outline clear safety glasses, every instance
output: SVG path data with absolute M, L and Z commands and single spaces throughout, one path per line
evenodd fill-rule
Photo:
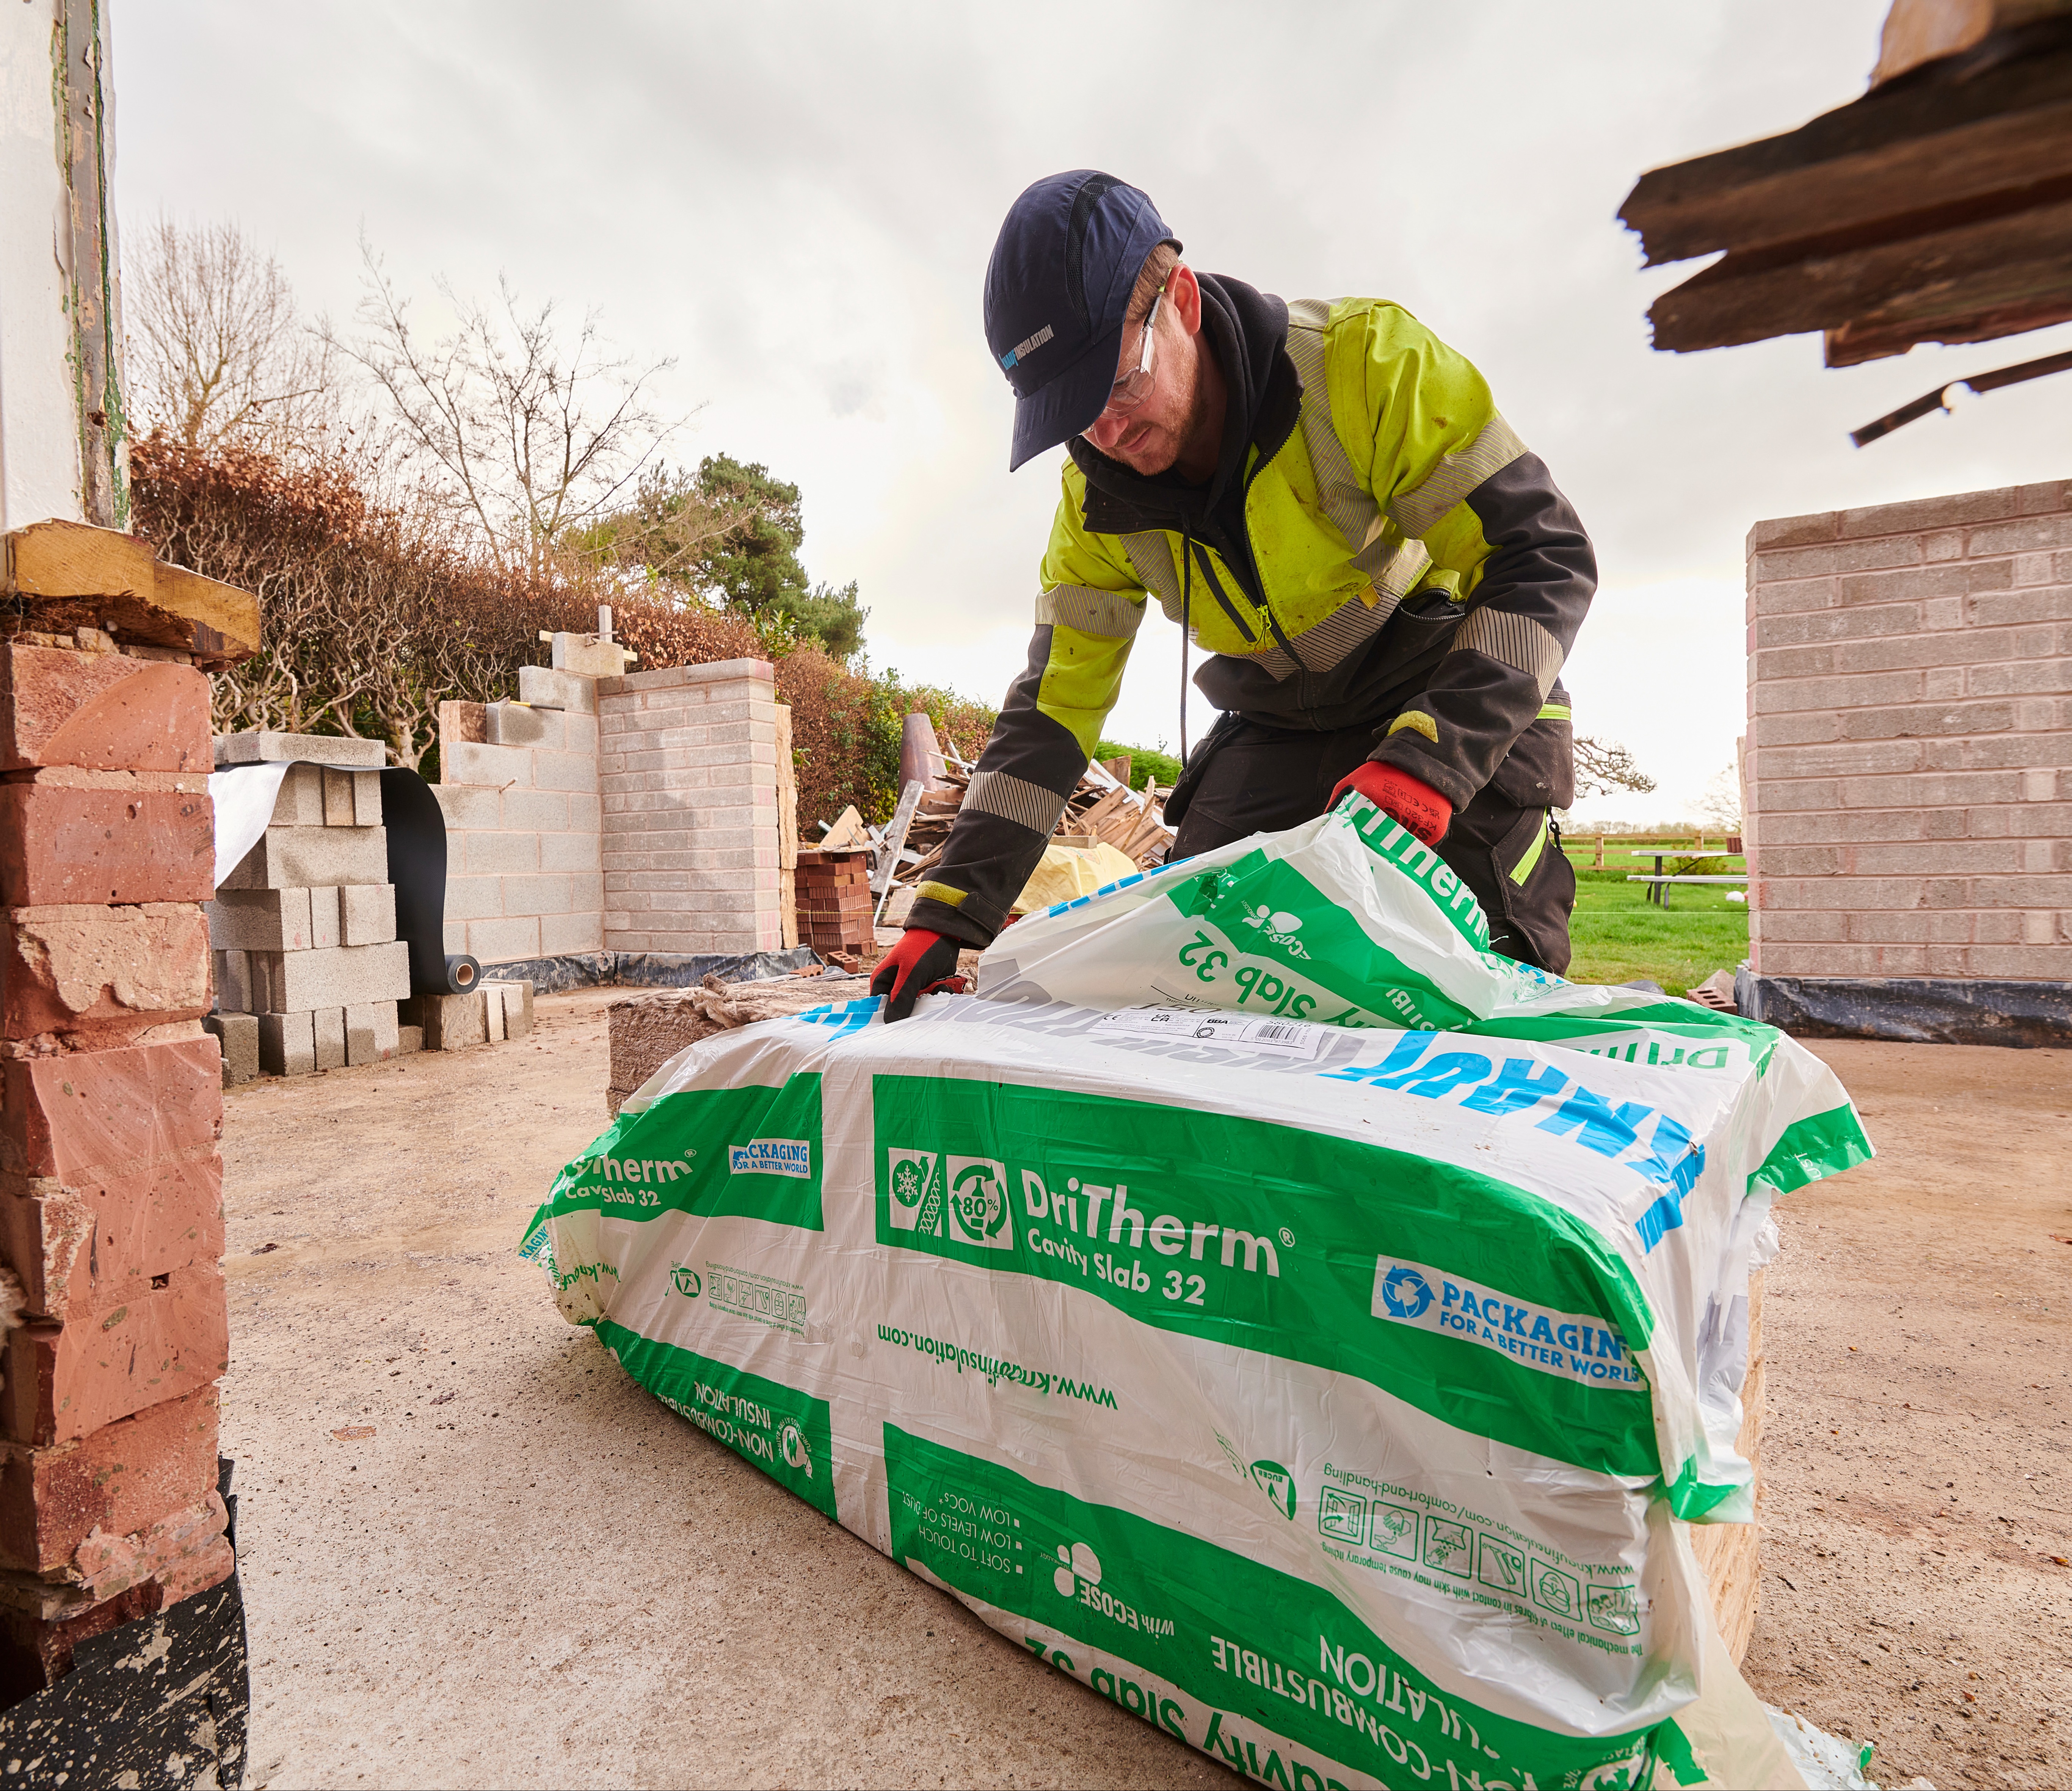
M 1156 326 L 1162 305 L 1165 287 L 1161 285 L 1146 315 L 1142 329 L 1140 355 L 1137 367 L 1116 380 L 1102 414 L 1120 416 L 1133 412 L 1144 403 L 1153 388 L 1153 366 Z

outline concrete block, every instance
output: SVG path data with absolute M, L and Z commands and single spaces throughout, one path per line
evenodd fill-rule
M 401 1020 L 421 1030 L 425 1050 L 450 1050 L 487 1042 L 485 1002 L 480 986 L 462 994 L 411 996 L 401 1004 Z
M 504 900 L 507 914 L 533 916 L 572 912 L 580 905 L 573 899 L 575 879 L 570 875 L 507 877 L 504 886 Z
M 601 641 L 594 635 L 557 631 L 550 639 L 552 669 L 592 678 L 620 676 L 635 656 L 618 643 Z
M 535 709 L 523 702 L 501 701 L 487 705 L 486 737 L 488 744 L 523 748 L 561 750 L 565 738 L 562 713 L 557 709 Z
M 191 668 L 151 662 L 125 655 L 13 645 L 0 647 L 0 770 L 62 766 L 89 769 L 205 772 L 212 762 L 208 730 L 208 684 L 205 675 Z
M 343 1009 L 347 1062 L 353 1066 L 390 1059 L 397 1054 L 399 1028 L 397 1002 L 392 1000 L 352 1004 Z
M 352 775 L 355 824 L 363 828 L 384 825 L 381 801 L 381 776 L 380 772 L 356 771 Z
M 540 918 L 541 955 L 546 956 L 601 951 L 603 948 L 603 927 L 601 910 L 586 913 Z
M 494 1039 L 515 1039 L 528 1035 L 532 1025 L 533 986 L 529 980 L 485 980 L 482 985 L 487 1006 L 487 1022 Z
M 324 824 L 323 791 L 324 771 L 319 766 L 292 765 L 282 778 L 271 820 L 274 826 L 321 826 Z
M 344 1010 L 341 1008 L 323 1008 L 312 1013 L 314 1068 L 320 1071 L 346 1067 L 347 1060 Z
M 565 872 L 597 873 L 602 869 L 600 835 L 596 832 L 572 832 L 544 833 L 539 836 L 540 869 L 543 873 Z
M 424 1050 L 424 1029 L 420 1025 L 399 1025 L 397 1052 L 397 1056 L 417 1054 Z
M 458 743 L 442 747 L 441 782 L 503 788 L 512 785 L 528 788 L 534 783 L 532 762 L 536 755 L 527 749 L 485 744 Z
M 388 880 L 386 828 L 271 828 L 224 881 L 224 890 L 335 888 L 343 885 L 386 883 Z
M 313 1015 L 306 1011 L 295 1013 L 263 1013 L 257 1015 L 261 1066 L 266 1073 L 280 1077 L 311 1074 L 315 1068 Z
M 506 1007 L 504 997 L 504 985 L 501 983 L 485 981 L 481 989 L 484 1001 L 484 1014 L 487 1041 L 492 1044 L 504 1041 L 506 1037 Z
M 232 949 L 212 953 L 215 992 L 214 1007 L 218 1013 L 248 1013 L 253 1012 L 250 970 L 246 951 Z
M 379 768 L 385 763 L 386 751 L 381 741 L 294 734 L 266 730 L 215 737 L 213 762 L 217 767 L 242 764 L 286 761 L 306 761 L 322 765 Z
M 340 943 L 348 947 L 387 943 L 397 939 L 394 885 L 385 884 L 344 886 L 337 893 L 341 908 Z
M 565 750 L 595 754 L 598 750 L 599 733 L 598 720 L 593 716 L 570 713 L 564 717 L 564 742 Z
M 444 817 L 449 833 L 475 829 L 495 830 L 501 826 L 501 807 L 496 790 L 442 783 L 430 787 Z M 450 837 L 449 851 L 450 858 L 453 848 Z
M 470 923 L 468 951 L 483 963 L 488 963 L 531 959 L 539 955 L 538 919 L 532 915 L 474 921 Z
M 322 772 L 323 787 L 323 824 L 335 827 L 355 826 L 353 775 L 350 771 L 326 768 Z
M 535 705 L 559 708 L 567 712 L 594 716 L 597 709 L 596 683 L 593 677 L 580 673 L 525 665 L 519 672 L 519 697 L 521 701 Z
M 227 1087 L 253 1079 L 260 1071 L 258 1017 L 248 1013 L 240 1012 L 209 1016 L 204 1020 L 204 1029 L 217 1037 L 222 1054 L 223 1084 Z
M 263 1013 L 286 1014 L 403 997 L 409 993 L 409 947 L 405 942 L 285 953 L 253 953 L 251 958 L 255 1002 L 264 1000 Z
M 443 914 L 448 925 L 502 915 L 502 878 L 495 876 L 469 877 L 449 874 Z M 466 950 L 465 947 L 449 945 L 449 950 Z
M 455 842 L 461 848 L 457 861 L 450 851 L 450 869 L 472 876 L 497 876 L 536 872 L 538 867 L 539 836 L 532 832 L 469 832 Z
M 503 793 L 500 823 L 488 824 L 505 832 L 559 832 L 569 828 L 572 798 L 567 792 L 516 788 Z
M 79 1439 L 42 1448 L 10 1450 L 0 1464 L 0 1564 L 21 1571 L 55 1577 L 73 1563 L 77 1551 L 90 1534 L 125 1537 L 143 1532 L 169 1516 L 204 1501 L 218 1484 L 218 1394 L 212 1385 L 146 1408 Z
M 595 754 L 541 750 L 528 754 L 532 762 L 526 781 L 540 789 L 594 793 L 598 788 L 598 774 Z
M 80 787 L 43 781 L 61 774 L 38 772 L 32 781 L 0 787 L 0 906 L 23 907 L 68 904 L 205 902 L 214 891 L 212 807 L 203 787 L 192 791 L 117 787 Z
M 442 763 L 450 748 L 461 744 L 482 744 L 486 739 L 486 705 L 463 700 L 441 701 L 438 712 L 438 733 Z
M 340 900 L 341 890 L 337 888 L 321 888 L 310 890 L 311 918 L 310 949 L 332 949 L 342 944 Z
M 310 949 L 313 944 L 311 892 L 306 888 L 225 891 L 208 904 L 210 944 L 216 951 L 296 951 Z
M 209 1010 L 212 967 L 205 916 L 191 902 L 112 907 L 83 904 L 19 909 L 0 914 L 0 1036 L 20 1041 L 58 1032 L 76 1047 L 128 1042 L 151 1026 L 199 1017 Z

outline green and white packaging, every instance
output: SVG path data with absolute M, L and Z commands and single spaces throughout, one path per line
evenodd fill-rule
M 1681 1525 L 1750 1517 L 1749 1466 L 1736 1454 L 1749 1272 L 1773 1197 L 1869 1156 L 1853 1109 L 1825 1066 L 1773 1029 L 1659 996 L 1568 984 L 1487 953 L 1482 914 L 1429 851 L 1357 799 L 1307 827 L 1243 842 L 1025 919 L 985 956 L 976 996 L 928 998 L 894 1028 L 863 1001 L 718 1034 L 665 1065 L 557 1184 L 526 1239 L 570 1321 L 591 1325 L 627 1370 L 693 1422 L 1052 1665 L 1250 1777 L 1284 1789 L 1445 1784 L 1449 1791 L 1799 1781 L 1723 1649 Z

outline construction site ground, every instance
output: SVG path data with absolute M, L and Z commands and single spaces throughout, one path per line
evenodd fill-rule
M 237 1459 L 238 1538 L 250 1631 L 253 1785 L 1227 1785 L 1221 1769 L 1052 1670 L 787 1493 L 633 1386 L 586 1332 L 565 1325 L 515 1246 L 545 1187 L 604 1123 L 606 990 L 541 998 L 529 1039 L 230 1091 L 224 1136 L 232 1362 L 224 1382 L 224 1451 Z M 1990 1786 L 2072 1784 L 2072 1174 L 2066 1168 L 2072 1053 L 1849 1043 L 1816 1045 L 1856 1095 L 1881 1160 L 1779 1204 L 1785 1247 L 1768 1280 L 1769 1421 L 1763 1606 L 1745 1669 L 1759 1694 L 1836 1733 L 1876 1741 L 1881 1782 Z

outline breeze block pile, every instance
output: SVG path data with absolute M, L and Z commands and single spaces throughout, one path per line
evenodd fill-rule
M 1489 951 L 1486 918 L 1437 854 L 1357 795 L 1318 820 L 1136 876 L 1022 920 L 980 959 L 975 995 L 930 996 L 890 1027 L 868 997 L 717 1032 L 656 1070 L 556 1183 L 524 1243 L 560 1305 L 660 1399 L 824 1513 L 964 1602 L 1013 1644 L 1252 1779 L 1279 1785 L 1626 1786 L 1800 1783 L 1734 1662 L 1690 1540 L 1692 1526 L 1749 1526 L 1757 1513 L 1747 1436 L 1751 1275 L 1776 1248 L 1771 1202 L 1870 1153 L 1848 1095 L 1823 1063 L 1773 1028 L 1643 991 L 1571 984 Z
M 6 571 L 16 626 L 0 662 L 0 1264 L 5 1382 L 0 1382 L 0 1703 L 33 1694 L 66 1674 L 79 1643 L 221 1584 L 235 1569 L 219 1483 L 216 1381 L 226 1364 L 218 1045 L 200 1025 L 211 1004 L 208 901 L 212 878 L 208 667 L 243 657 L 257 642 L 257 605 L 249 596 L 156 561 L 146 544 L 111 531 L 51 522 L 7 536 Z
M 257 1070 L 285 1077 L 393 1058 L 401 1049 L 397 1003 L 411 994 L 409 947 L 399 940 L 381 807 L 381 741 L 253 732 L 216 737 L 212 752 L 217 766 L 291 758 L 266 832 L 217 889 L 209 909 L 210 943 L 216 956 L 218 1031 L 223 1040 L 228 1079 L 239 1082 Z

